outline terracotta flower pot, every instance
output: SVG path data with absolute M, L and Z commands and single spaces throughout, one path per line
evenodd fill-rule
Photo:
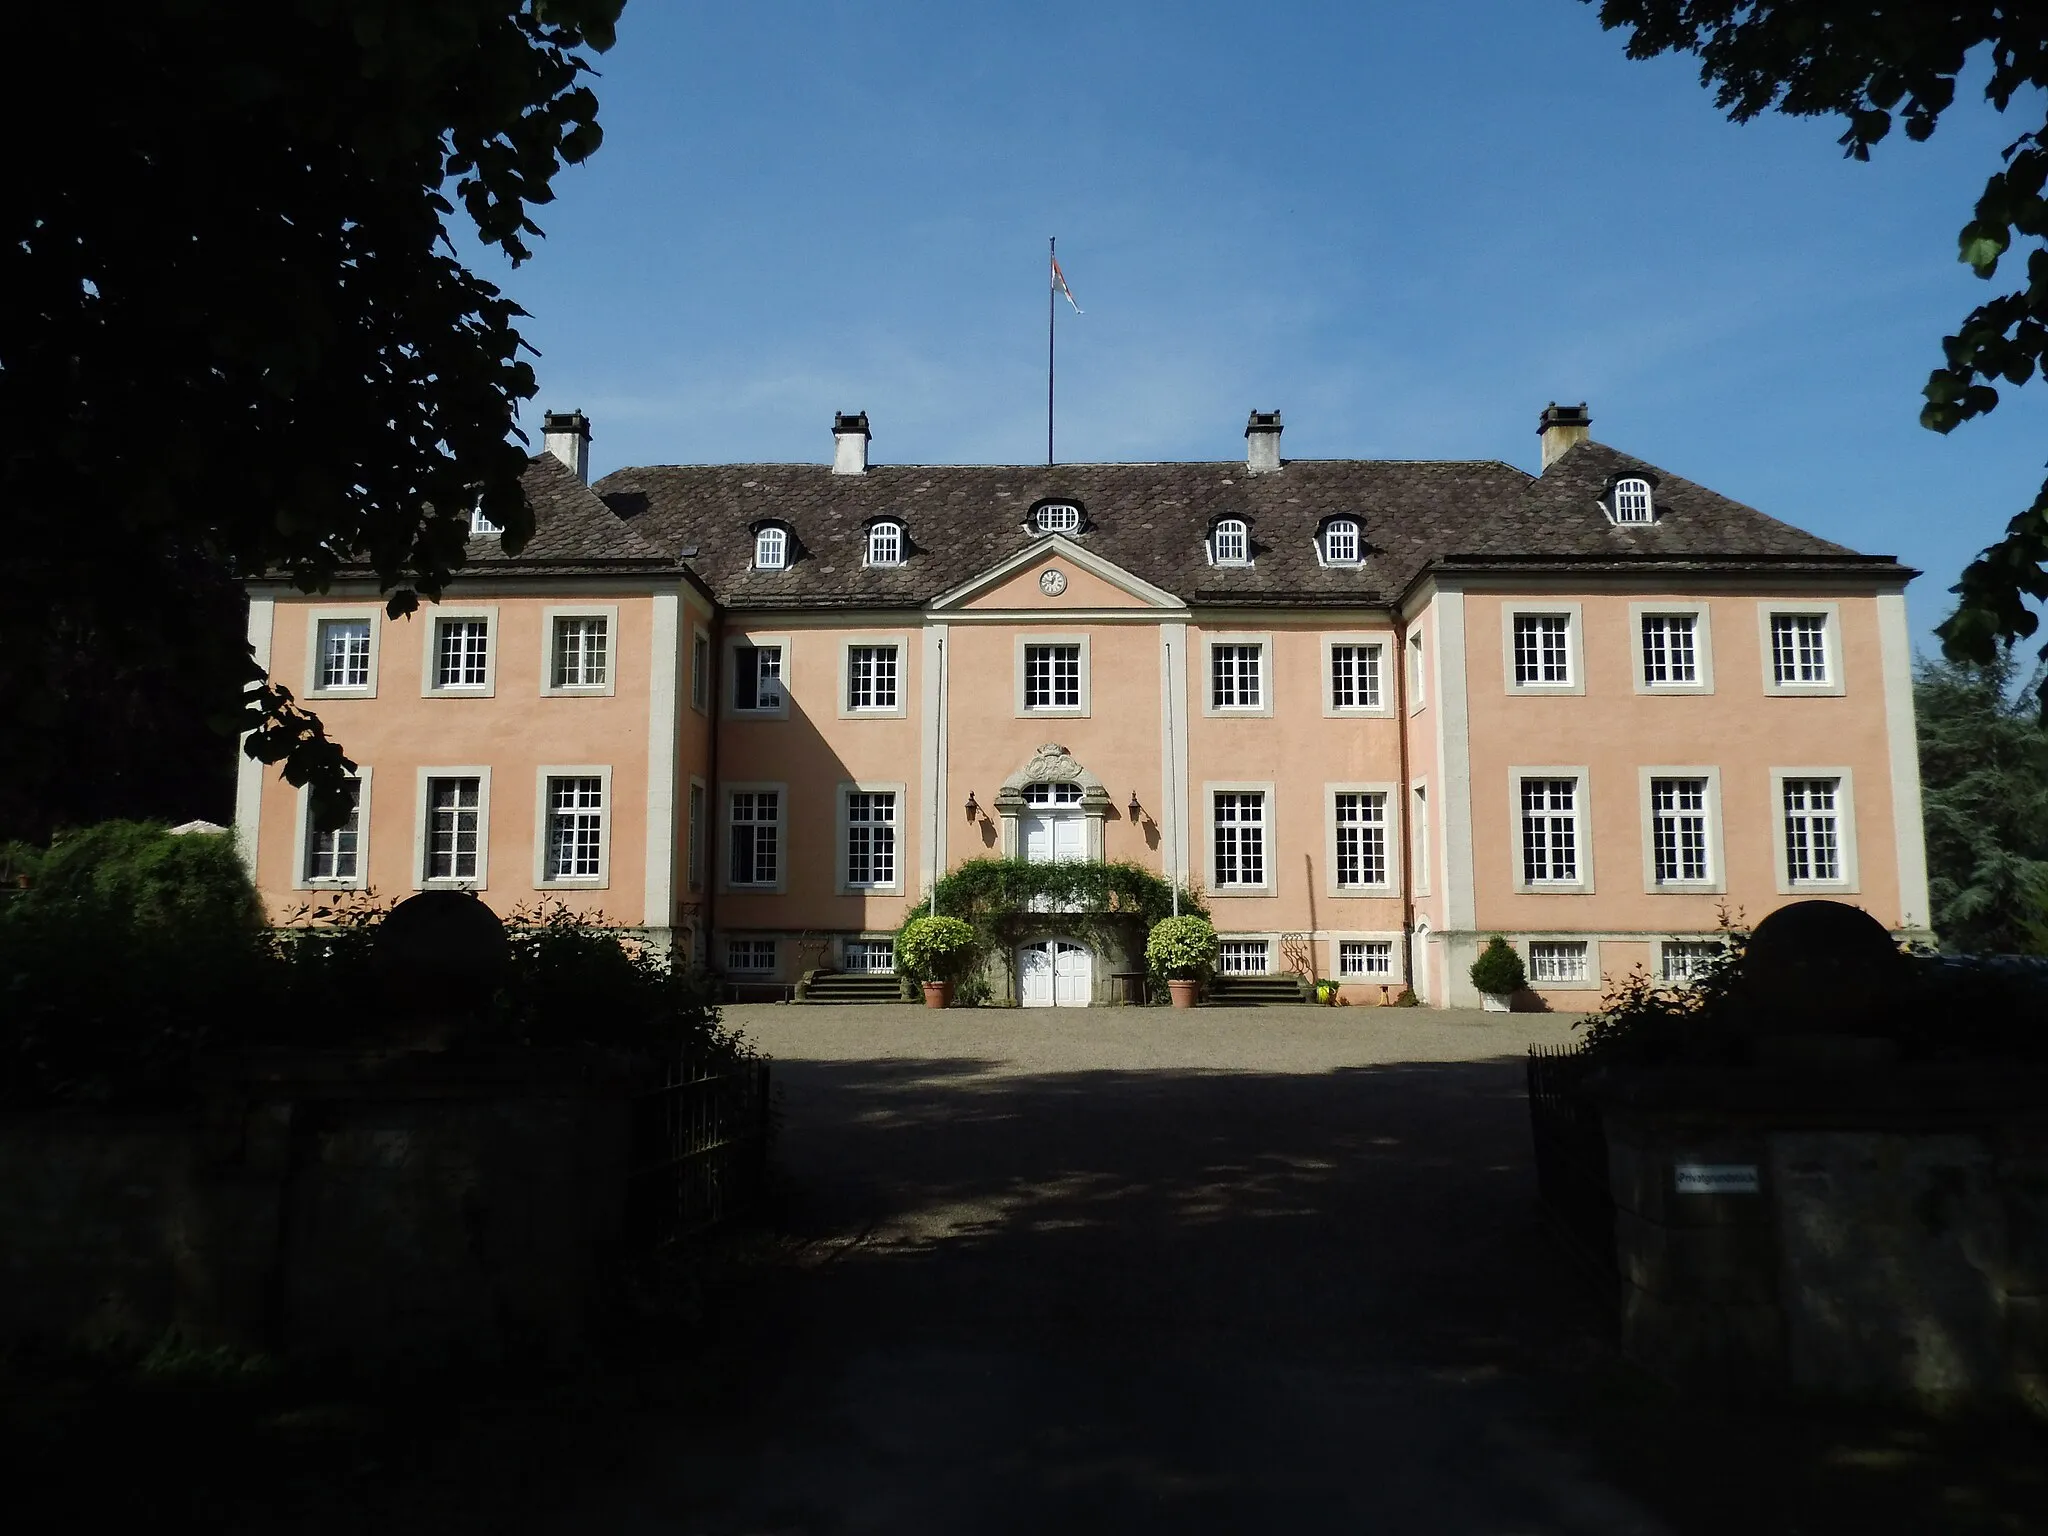
M 1172 1006 L 1176 1008 L 1192 1008 L 1197 1003 L 1201 983 L 1196 979 L 1169 978 L 1168 983 Z
M 924 1003 L 927 1008 L 942 1009 L 949 1007 L 953 998 L 954 984 L 949 981 L 927 981 L 922 984 Z

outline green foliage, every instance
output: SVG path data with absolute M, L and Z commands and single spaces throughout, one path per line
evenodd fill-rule
M 977 937 L 972 925 L 955 917 L 927 915 L 911 918 L 895 937 L 895 954 L 898 973 L 920 982 L 958 981 L 972 964 L 977 948 Z
M 1481 993 L 1497 995 L 1514 994 L 1526 985 L 1525 969 L 1520 956 L 1502 936 L 1496 935 L 1490 938 L 1485 948 L 1471 966 L 1469 972 L 1472 983 Z
M 1743 123 L 1770 109 L 1801 116 L 1838 115 L 1848 124 L 1840 141 L 1850 156 L 1863 161 L 1899 120 L 1913 141 L 1926 141 L 1951 105 L 1964 70 L 1982 71 L 1984 98 L 1997 110 L 2040 115 L 2048 80 L 2048 12 L 2037 6 L 1931 5 L 1925 0 L 1882 0 L 1848 7 L 1833 0 L 1598 0 L 1603 28 L 1629 28 L 1628 56 L 1644 60 L 1666 52 L 1691 52 L 1701 59 L 1701 77 L 1733 120 Z M 1943 343 L 1945 360 L 1925 385 L 1922 425 L 1943 433 L 1998 406 L 2000 381 L 2018 387 L 2048 366 L 2048 121 L 2022 132 L 2008 148 L 1958 235 L 1959 259 L 1988 281 L 2017 241 L 2026 245 L 2025 281 L 1973 310 Z M 2029 603 L 2048 600 L 2048 483 L 2039 495 L 1961 575 L 1957 611 L 1938 629 L 1950 660 L 1990 665 L 2002 644 L 2034 635 L 2039 622 Z M 2048 673 L 2037 680 L 2042 716 L 2048 720 Z
M 90 907 L 150 927 L 254 929 L 263 923 L 262 903 L 230 836 L 219 834 L 170 835 L 160 824 L 114 820 L 59 836 L 47 850 L 22 849 L 17 857 L 28 883 L 17 904 L 30 911 L 61 907 Z
M 1149 933 L 1145 948 L 1146 959 L 1152 970 L 1171 979 L 1203 979 L 1212 973 L 1219 954 L 1220 942 L 1212 923 L 1204 916 L 1185 914 L 1177 917 L 1169 916 L 1155 923 Z
M 247 1354 L 224 1346 L 204 1347 L 189 1342 L 174 1329 L 160 1338 L 137 1362 L 136 1375 L 143 1380 L 157 1385 L 219 1387 L 268 1385 L 282 1373 L 276 1358 L 259 1352 Z
M 1968 953 L 2048 954 L 2048 732 L 2017 696 L 2017 664 L 2009 651 L 2000 651 L 1990 665 L 1927 661 L 1916 670 L 1915 689 L 1933 925 L 1945 949 Z

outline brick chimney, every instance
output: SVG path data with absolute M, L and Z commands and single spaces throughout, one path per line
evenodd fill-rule
M 1552 401 L 1541 414 L 1539 425 L 1541 445 L 1541 466 L 1545 470 L 1571 447 L 1588 439 L 1591 417 L 1584 401 L 1576 406 L 1562 406 Z
M 868 443 L 871 437 L 867 415 L 862 411 L 854 414 L 836 413 L 834 426 L 835 450 L 832 472 L 836 475 L 858 475 L 866 472 Z
M 543 437 L 545 451 L 556 458 L 572 472 L 580 482 L 588 483 L 590 428 L 589 419 L 579 410 L 569 412 L 548 412 L 544 414 Z
M 1249 473 L 1258 474 L 1278 471 L 1282 466 L 1280 454 L 1280 439 L 1283 428 L 1280 411 L 1262 412 L 1254 409 L 1250 414 L 1245 433 L 1247 444 L 1247 469 Z

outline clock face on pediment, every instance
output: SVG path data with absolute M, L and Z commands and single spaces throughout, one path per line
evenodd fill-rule
M 1046 596 L 1057 597 L 1063 594 L 1067 586 L 1067 579 L 1064 573 L 1057 569 L 1047 569 L 1039 577 L 1039 587 Z

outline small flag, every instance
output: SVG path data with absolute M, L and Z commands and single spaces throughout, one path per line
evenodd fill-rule
M 1054 291 L 1066 297 L 1076 314 L 1083 314 L 1069 287 L 1055 255 L 1051 259 L 1051 278 Z

